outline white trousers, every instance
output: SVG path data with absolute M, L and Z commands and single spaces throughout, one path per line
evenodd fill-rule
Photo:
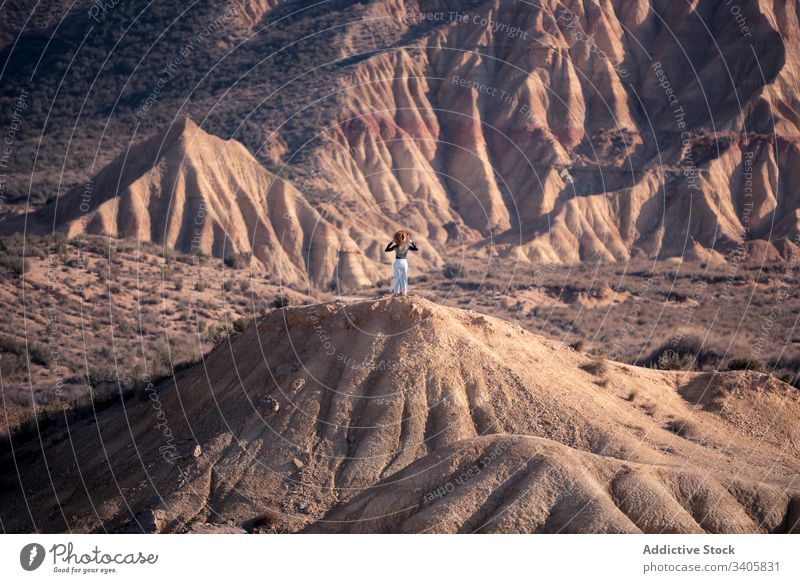
M 399 293 L 407 293 L 408 285 L 408 264 L 407 259 L 395 259 L 393 266 L 393 283 L 392 292 L 396 294 Z

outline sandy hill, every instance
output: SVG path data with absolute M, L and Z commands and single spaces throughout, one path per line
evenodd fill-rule
M 223 140 L 207 133 L 188 118 L 181 118 L 156 136 L 132 146 L 85 184 L 30 215 L 16 217 L 1 226 L 4 233 L 24 231 L 31 234 L 46 234 L 55 231 L 74 237 L 87 233 L 154 243 L 186 253 L 220 257 L 253 256 L 254 266 L 289 284 L 309 282 L 325 288 L 333 281 L 342 286 L 364 285 L 382 277 L 379 265 L 382 258 L 377 240 L 381 235 L 368 226 L 353 230 L 354 235 L 321 214 L 289 183 L 264 169 L 242 144 L 234 140 Z M 362 240 L 370 234 L 369 245 Z
M 0 517 L 6 531 L 198 531 L 243 529 L 392 532 L 785 532 L 797 529 L 800 518 L 800 437 L 796 421 L 800 412 L 799 392 L 769 376 L 755 373 L 682 373 L 658 371 L 598 360 L 493 318 L 411 297 L 313 305 L 276 310 L 215 350 L 205 361 L 98 414 L 97 420 L 50 428 L 39 439 L 15 444 L 13 455 L 3 454 L 4 474 L 20 477 L 0 494 Z

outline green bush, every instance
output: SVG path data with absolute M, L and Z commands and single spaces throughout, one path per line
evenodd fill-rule
M 98 366 L 96 367 L 90 367 L 88 371 L 87 380 L 87 384 L 93 388 L 95 388 L 102 383 L 107 382 L 116 382 L 117 378 L 115 367 L 109 366 Z
M 0 257 L 0 264 L 9 271 L 14 274 L 20 276 L 24 275 L 24 273 L 30 270 L 30 261 L 25 257 L 13 255 L 14 256 L 4 256 Z
M 224 259 L 224 264 L 228 267 L 234 269 L 243 269 L 249 267 L 252 256 L 252 252 L 241 252 L 243 253 L 227 255 Z
M 0 352 L 0 373 L 2 373 L 3 377 L 7 378 L 27 371 L 26 361 L 23 357 L 16 354 Z
M 210 326 L 207 331 L 207 337 L 212 344 L 216 345 L 222 342 L 226 338 L 228 337 L 230 331 L 228 327 L 223 324 L 215 326 Z
M 30 340 L 27 344 L 23 341 L 4 334 L 0 334 L 0 353 L 9 353 L 14 354 L 23 358 L 30 358 L 31 362 L 44 366 L 49 366 L 50 362 L 50 354 L 46 346 Z
M 239 333 L 243 333 L 247 329 L 251 322 L 251 318 L 242 317 L 237 319 L 233 323 L 233 328 L 235 332 Z
M 763 365 L 759 360 L 746 357 L 741 358 L 734 358 L 729 360 L 726 367 L 728 371 L 746 370 L 759 372 L 763 371 Z
M 682 354 L 672 350 L 667 350 L 660 354 L 653 365 L 653 367 L 662 370 L 677 370 L 690 371 L 698 369 L 697 358 L 692 355 L 686 354 Z
M 665 370 L 700 370 L 718 366 L 725 351 L 716 345 L 710 345 L 701 337 L 695 334 L 687 334 L 676 340 L 669 340 L 663 343 L 645 358 L 634 363 L 639 366 L 643 366 Z
M 278 294 L 273 301 L 273 306 L 278 309 L 290 306 L 292 301 L 289 295 L 285 294 Z

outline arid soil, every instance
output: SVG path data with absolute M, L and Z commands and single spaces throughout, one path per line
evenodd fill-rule
M 5 259 L 16 256 L 25 241 L 25 273 L 19 274 L 6 267 L 0 268 L 0 298 L 4 308 L 0 313 L 0 377 L 2 381 L 2 413 L 0 417 L 0 434 L 44 416 L 86 405 L 90 392 L 96 405 L 134 387 L 146 377 L 172 375 L 173 369 L 198 360 L 231 331 L 244 326 L 254 317 L 269 312 L 276 297 L 287 296 L 297 304 L 311 299 L 301 290 L 293 289 L 243 263 L 231 266 L 202 254 L 182 255 L 145 243 L 92 236 L 72 240 L 30 237 L 0 239 Z
M 530 333 L 513 324 L 474 312 L 448 308 L 414 296 L 319 304 L 276 310 L 216 348 L 206 359 L 169 379 L 70 427 L 56 424 L 41 436 L 4 453 L 3 466 L 15 468 L 0 499 L 3 525 L 7 531 L 211 531 L 217 528 L 258 531 L 395 532 L 785 532 L 798 528 L 800 437 L 795 421 L 800 413 L 800 392 L 771 376 L 752 372 L 702 373 L 645 369 L 599 359 Z
M 651 366 L 723 370 L 734 360 L 750 359 L 753 366 L 795 383 L 800 369 L 800 330 L 798 324 L 800 297 L 797 256 L 787 261 L 760 263 L 747 258 L 711 264 L 688 261 L 656 262 L 640 259 L 620 264 L 597 263 L 562 266 L 543 264 L 532 266 L 502 258 L 455 256 L 458 277 L 445 277 L 442 270 L 427 271 L 412 262 L 412 289 L 420 295 L 449 306 L 468 308 L 515 322 L 525 329 L 614 360 Z M 690 357 L 680 361 L 656 362 L 657 357 L 668 351 Z

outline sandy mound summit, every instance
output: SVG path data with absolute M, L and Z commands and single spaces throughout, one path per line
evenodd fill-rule
M 65 427 L 57 424 L 31 443 L 19 443 L 2 457 L 6 473 L 21 475 L 19 485 L 0 494 L 0 517 L 6 530 L 207 532 L 222 529 L 333 532 L 781 532 L 797 530 L 800 517 L 800 438 L 797 427 L 800 403 L 797 391 L 766 375 L 751 373 L 708 374 L 664 372 L 598 360 L 494 318 L 412 297 L 329 303 L 277 310 L 216 348 L 206 360 L 158 386 L 149 386 L 91 419 Z

